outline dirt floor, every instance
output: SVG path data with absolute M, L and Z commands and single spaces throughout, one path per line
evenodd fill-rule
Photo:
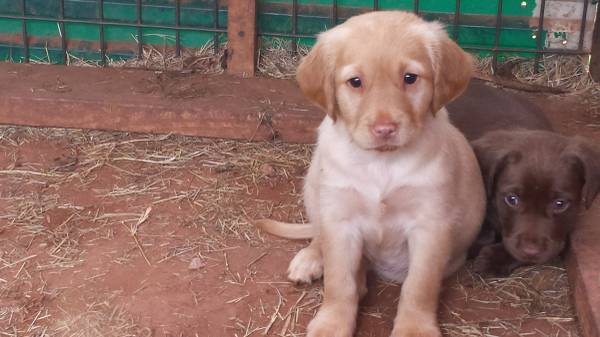
M 250 143 L 187 137 L 93 131 L 4 127 L 0 129 L 0 336 L 302 336 L 321 299 L 321 284 L 298 287 L 286 281 L 285 273 L 289 260 L 306 242 L 293 242 L 261 234 L 248 221 L 265 216 L 300 222 L 304 216 L 300 197 L 301 179 L 309 162 L 310 146 L 278 143 Z M 441 326 L 446 336 L 579 336 L 562 261 L 549 265 L 520 269 L 508 278 L 482 278 L 465 268 L 447 281 L 440 307 Z M 539 94 L 529 96 L 545 107 L 556 128 L 567 134 L 579 134 L 600 140 L 600 111 L 582 95 L 551 96 Z M 361 306 L 357 336 L 389 336 L 400 286 L 370 278 L 370 293 Z

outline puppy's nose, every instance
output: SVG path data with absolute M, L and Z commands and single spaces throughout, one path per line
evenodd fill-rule
M 527 239 L 526 239 L 521 242 L 520 247 L 519 247 L 522 252 L 530 256 L 535 256 L 540 254 L 544 251 L 545 247 L 543 240 Z
M 537 255 L 542 252 L 542 247 L 538 245 L 531 243 L 527 243 L 522 245 L 521 249 L 525 254 L 530 255 L 532 256 Z
M 390 122 L 387 122 L 383 123 L 379 123 L 371 125 L 370 130 L 372 134 L 376 137 L 385 139 L 390 137 L 396 132 L 398 127 L 396 123 Z

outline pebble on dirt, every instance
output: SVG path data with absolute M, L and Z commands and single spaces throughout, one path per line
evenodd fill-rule
M 275 175 L 275 170 L 273 166 L 269 164 L 265 163 L 260 168 L 261 172 L 266 176 L 271 176 Z
M 188 267 L 189 270 L 197 270 L 202 268 L 206 265 L 205 264 L 199 257 L 194 257 L 191 261 Z

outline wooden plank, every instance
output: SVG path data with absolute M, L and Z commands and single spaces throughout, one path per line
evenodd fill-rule
M 228 24 L 227 69 L 229 74 L 247 77 L 254 76 L 255 72 L 257 53 L 256 7 L 256 0 L 237 0 L 233 1 L 229 1 L 228 10 Z
M 597 200 L 593 206 L 585 212 L 581 221 L 577 225 L 575 230 L 571 237 L 571 246 L 568 255 L 567 261 L 569 281 L 572 290 L 579 323 L 584 337 L 600 337 L 600 249 L 598 245 L 600 241 L 600 227 L 598 223 L 600 216 L 600 200 Z
M 597 8 L 596 15 L 596 20 L 594 28 L 592 40 L 591 57 L 590 70 L 592 78 L 597 82 L 600 82 L 600 4 L 597 4 L 596 7 Z
M 316 137 L 315 129 L 323 118 L 323 113 L 306 101 L 293 81 L 261 78 L 243 78 L 227 75 L 211 76 L 195 74 L 167 73 L 157 73 L 150 71 L 109 68 L 105 69 L 93 68 L 0 63 L 0 120 L 0 124 L 117 130 L 134 132 L 171 133 L 184 135 L 252 140 L 268 140 L 277 139 L 291 142 L 312 143 Z

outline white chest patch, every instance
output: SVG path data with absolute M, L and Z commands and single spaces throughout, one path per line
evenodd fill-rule
M 372 268 L 382 277 L 386 279 L 398 282 L 402 282 L 407 275 L 409 262 L 408 245 L 406 233 L 406 229 L 412 225 L 413 220 L 411 219 L 410 212 L 405 212 L 406 208 L 398 205 L 390 205 L 388 201 L 381 201 L 378 206 L 373 209 L 373 213 L 368 215 L 361 227 L 361 232 L 364 244 L 364 254 L 371 263 Z

